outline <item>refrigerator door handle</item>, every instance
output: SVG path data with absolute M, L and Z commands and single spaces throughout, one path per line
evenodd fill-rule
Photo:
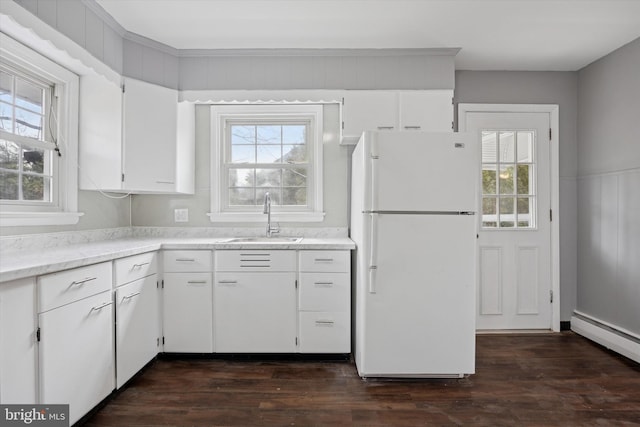
M 369 207 L 371 211 L 376 210 L 378 205 L 377 188 L 378 190 L 378 161 L 379 157 L 378 152 L 377 139 L 373 138 L 371 142 L 370 153 L 370 162 L 371 167 L 370 172 L 371 176 L 370 183 L 370 205 Z
M 374 294 L 376 293 L 376 282 L 377 260 L 377 249 L 378 219 L 378 213 L 370 213 L 371 220 L 370 239 L 370 248 L 369 271 L 369 293 Z

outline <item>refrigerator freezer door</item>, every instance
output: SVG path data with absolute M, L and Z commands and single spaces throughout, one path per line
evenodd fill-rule
M 473 135 L 464 133 L 392 132 L 365 132 L 363 137 L 370 160 L 368 170 L 366 202 L 367 210 L 412 211 L 477 211 L 476 198 L 479 171 L 479 151 Z
M 377 249 L 358 256 L 372 259 L 375 270 L 366 269 L 358 281 L 356 293 L 356 362 L 359 374 L 364 377 L 390 376 L 425 377 L 454 376 L 475 373 L 475 217 L 462 215 L 397 215 L 375 214 L 369 216 L 370 221 L 377 222 L 375 240 L 370 243 Z

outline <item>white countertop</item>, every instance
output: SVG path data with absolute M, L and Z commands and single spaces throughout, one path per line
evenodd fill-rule
M 350 250 L 355 248 L 355 244 L 350 238 L 304 238 L 299 242 L 251 242 L 229 243 L 230 237 L 218 238 L 126 238 L 83 243 L 39 250 L 19 251 L 3 253 L 0 259 L 0 283 L 74 268 L 147 252 L 163 249 L 185 250 L 238 249 L 340 250 Z

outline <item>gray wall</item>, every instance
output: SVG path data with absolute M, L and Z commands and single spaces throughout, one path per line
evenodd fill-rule
M 455 103 L 503 103 L 526 104 L 559 104 L 560 134 L 559 138 L 560 210 L 560 261 L 561 321 L 569 321 L 576 303 L 577 270 L 576 249 L 577 230 L 576 226 L 577 192 L 576 188 L 577 160 L 577 132 L 576 128 L 578 89 L 578 74 L 574 72 L 520 72 L 498 71 L 456 71 Z
M 578 120 L 578 270 L 577 310 L 640 335 L 640 39 L 637 39 L 579 71 L 578 79 L 579 109 Z

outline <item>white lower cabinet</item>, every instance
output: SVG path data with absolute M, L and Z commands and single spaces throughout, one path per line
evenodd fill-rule
M 350 304 L 351 299 L 350 270 L 350 251 L 318 251 L 308 250 L 299 252 L 299 305 L 299 353 L 349 353 L 351 349 L 351 317 Z
M 165 273 L 164 277 L 163 314 L 163 335 L 165 352 L 184 353 L 209 353 L 213 351 L 213 337 L 212 286 L 211 273 Z
M 70 424 L 74 423 L 106 397 L 114 390 L 114 341 L 112 292 L 109 290 L 39 314 L 38 319 L 40 334 L 39 353 L 40 375 L 40 404 L 70 404 Z
M 158 312 L 157 283 L 157 275 L 153 274 L 116 288 L 115 293 L 116 323 L 116 360 L 117 372 L 116 381 L 117 389 L 121 387 L 135 374 L 157 355 L 159 343 Z
M 0 284 L 0 404 L 35 404 L 37 399 L 36 380 L 37 365 L 36 360 L 36 308 L 35 301 L 36 289 L 35 278 L 28 278 Z
M 292 353 L 296 351 L 296 272 L 267 272 L 263 273 L 239 272 L 217 272 L 216 278 L 214 311 L 215 315 L 215 351 L 221 353 Z

